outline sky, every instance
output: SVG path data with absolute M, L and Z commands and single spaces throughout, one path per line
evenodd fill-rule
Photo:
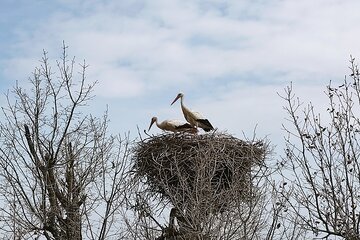
M 116 134 L 130 132 L 132 136 L 137 137 L 137 126 L 141 130 L 148 128 L 151 117 L 156 116 L 161 120 L 172 119 L 184 120 L 179 103 L 169 106 L 179 92 L 183 92 L 185 105 L 205 115 L 214 127 L 234 135 L 239 138 L 252 137 L 255 127 L 257 138 L 267 137 L 273 145 L 279 146 L 283 145 L 281 125 L 286 122 L 283 107 L 285 103 L 278 95 L 292 82 L 295 92 L 306 102 L 310 101 L 319 107 L 319 112 L 325 112 L 326 97 L 323 93 L 328 82 L 341 83 L 349 71 L 350 56 L 360 57 L 359 0 L 304 0 L 300 1 L 286 0 L 231 0 L 227 1 L 213 0 L 130 0 L 126 1 L 94 0 L 15 0 L 2 0 L 0 11 L 0 92 L 4 93 L 18 82 L 22 86 L 26 86 L 33 70 L 39 63 L 43 50 L 47 51 L 53 64 L 60 57 L 63 40 L 68 47 L 69 53 L 80 63 L 85 59 L 88 65 L 87 80 L 99 82 L 94 91 L 96 96 L 89 107 L 90 111 L 100 116 L 108 106 L 111 131 Z M 0 98 L 1 107 L 6 103 L 3 94 Z M 153 128 L 150 133 L 160 133 L 159 129 Z M 278 147 L 276 151 L 280 154 L 282 150 Z

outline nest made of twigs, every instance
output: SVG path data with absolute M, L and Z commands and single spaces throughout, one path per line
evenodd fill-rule
M 223 201 L 225 195 L 227 190 L 231 189 L 240 194 L 236 197 L 244 198 L 249 195 L 251 187 L 251 170 L 254 165 L 262 165 L 267 151 L 267 145 L 262 141 L 244 141 L 225 133 L 214 132 L 214 133 L 198 135 L 188 134 L 163 134 L 147 138 L 139 142 L 134 149 L 134 170 L 138 176 L 142 177 L 146 184 L 153 193 L 158 194 L 172 202 L 174 206 L 179 206 L 179 204 L 190 204 L 192 198 L 198 198 L 200 195 L 208 199 L 215 198 L 219 201 Z M 232 189 L 235 184 L 237 189 Z

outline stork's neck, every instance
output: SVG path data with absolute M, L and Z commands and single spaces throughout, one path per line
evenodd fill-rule
M 158 122 L 158 119 L 156 119 L 156 122 L 155 122 L 158 128 L 162 129 L 162 124 Z
M 180 99 L 182 111 L 184 112 L 188 112 L 190 110 L 184 105 L 183 100 L 184 96 L 183 95 Z

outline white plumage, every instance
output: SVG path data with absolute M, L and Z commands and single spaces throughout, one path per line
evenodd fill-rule
M 178 132 L 187 132 L 196 133 L 197 131 L 198 130 L 191 125 L 187 123 L 182 122 L 178 120 L 165 120 L 160 123 L 158 121 L 157 117 L 153 117 L 151 120 L 151 122 L 148 131 L 149 131 L 154 123 L 156 123 L 157 127 L 165 131 Z
M 183 103 L 184 94 L 180 92 L 171 104 L 172 106 L 180 97 L 181 101 L 181 106 L 183 114 L 186 120 L 194 127 L 199 127 L 203 129 L 207 132 L 214 129 L 210 122 L 202 116 L 199 112 L 193 111 L 186 107 Z

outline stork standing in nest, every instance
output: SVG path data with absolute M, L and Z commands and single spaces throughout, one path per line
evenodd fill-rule
M 171 104 L 172 106 L 180 97 L 181 101 L 181 106 L 183 114 L 185 118 L 191 125 L 192 126 L 197 128 L 198 127 L 202 128 L 204 131 L 208 132 L 214 129 L 209 120 L 205 118 L 198 112 L 193 111 L 186 107 L 183 103 L 184 94 L 180 92 Z
M 154 123 L 156 123 L 157 127 L 165 131 L 170 131 L 175 133 L 178 132 L 182 132 L 197 133 L 198 130 L 190 124 L 188 123 L 184 123 L 178 120 L 165 120 L 160 123 L 158 121 L 157 117 L 153 117 L 151 120 L 151 122 L 148 130 L 149 132 L 151 128 Z

